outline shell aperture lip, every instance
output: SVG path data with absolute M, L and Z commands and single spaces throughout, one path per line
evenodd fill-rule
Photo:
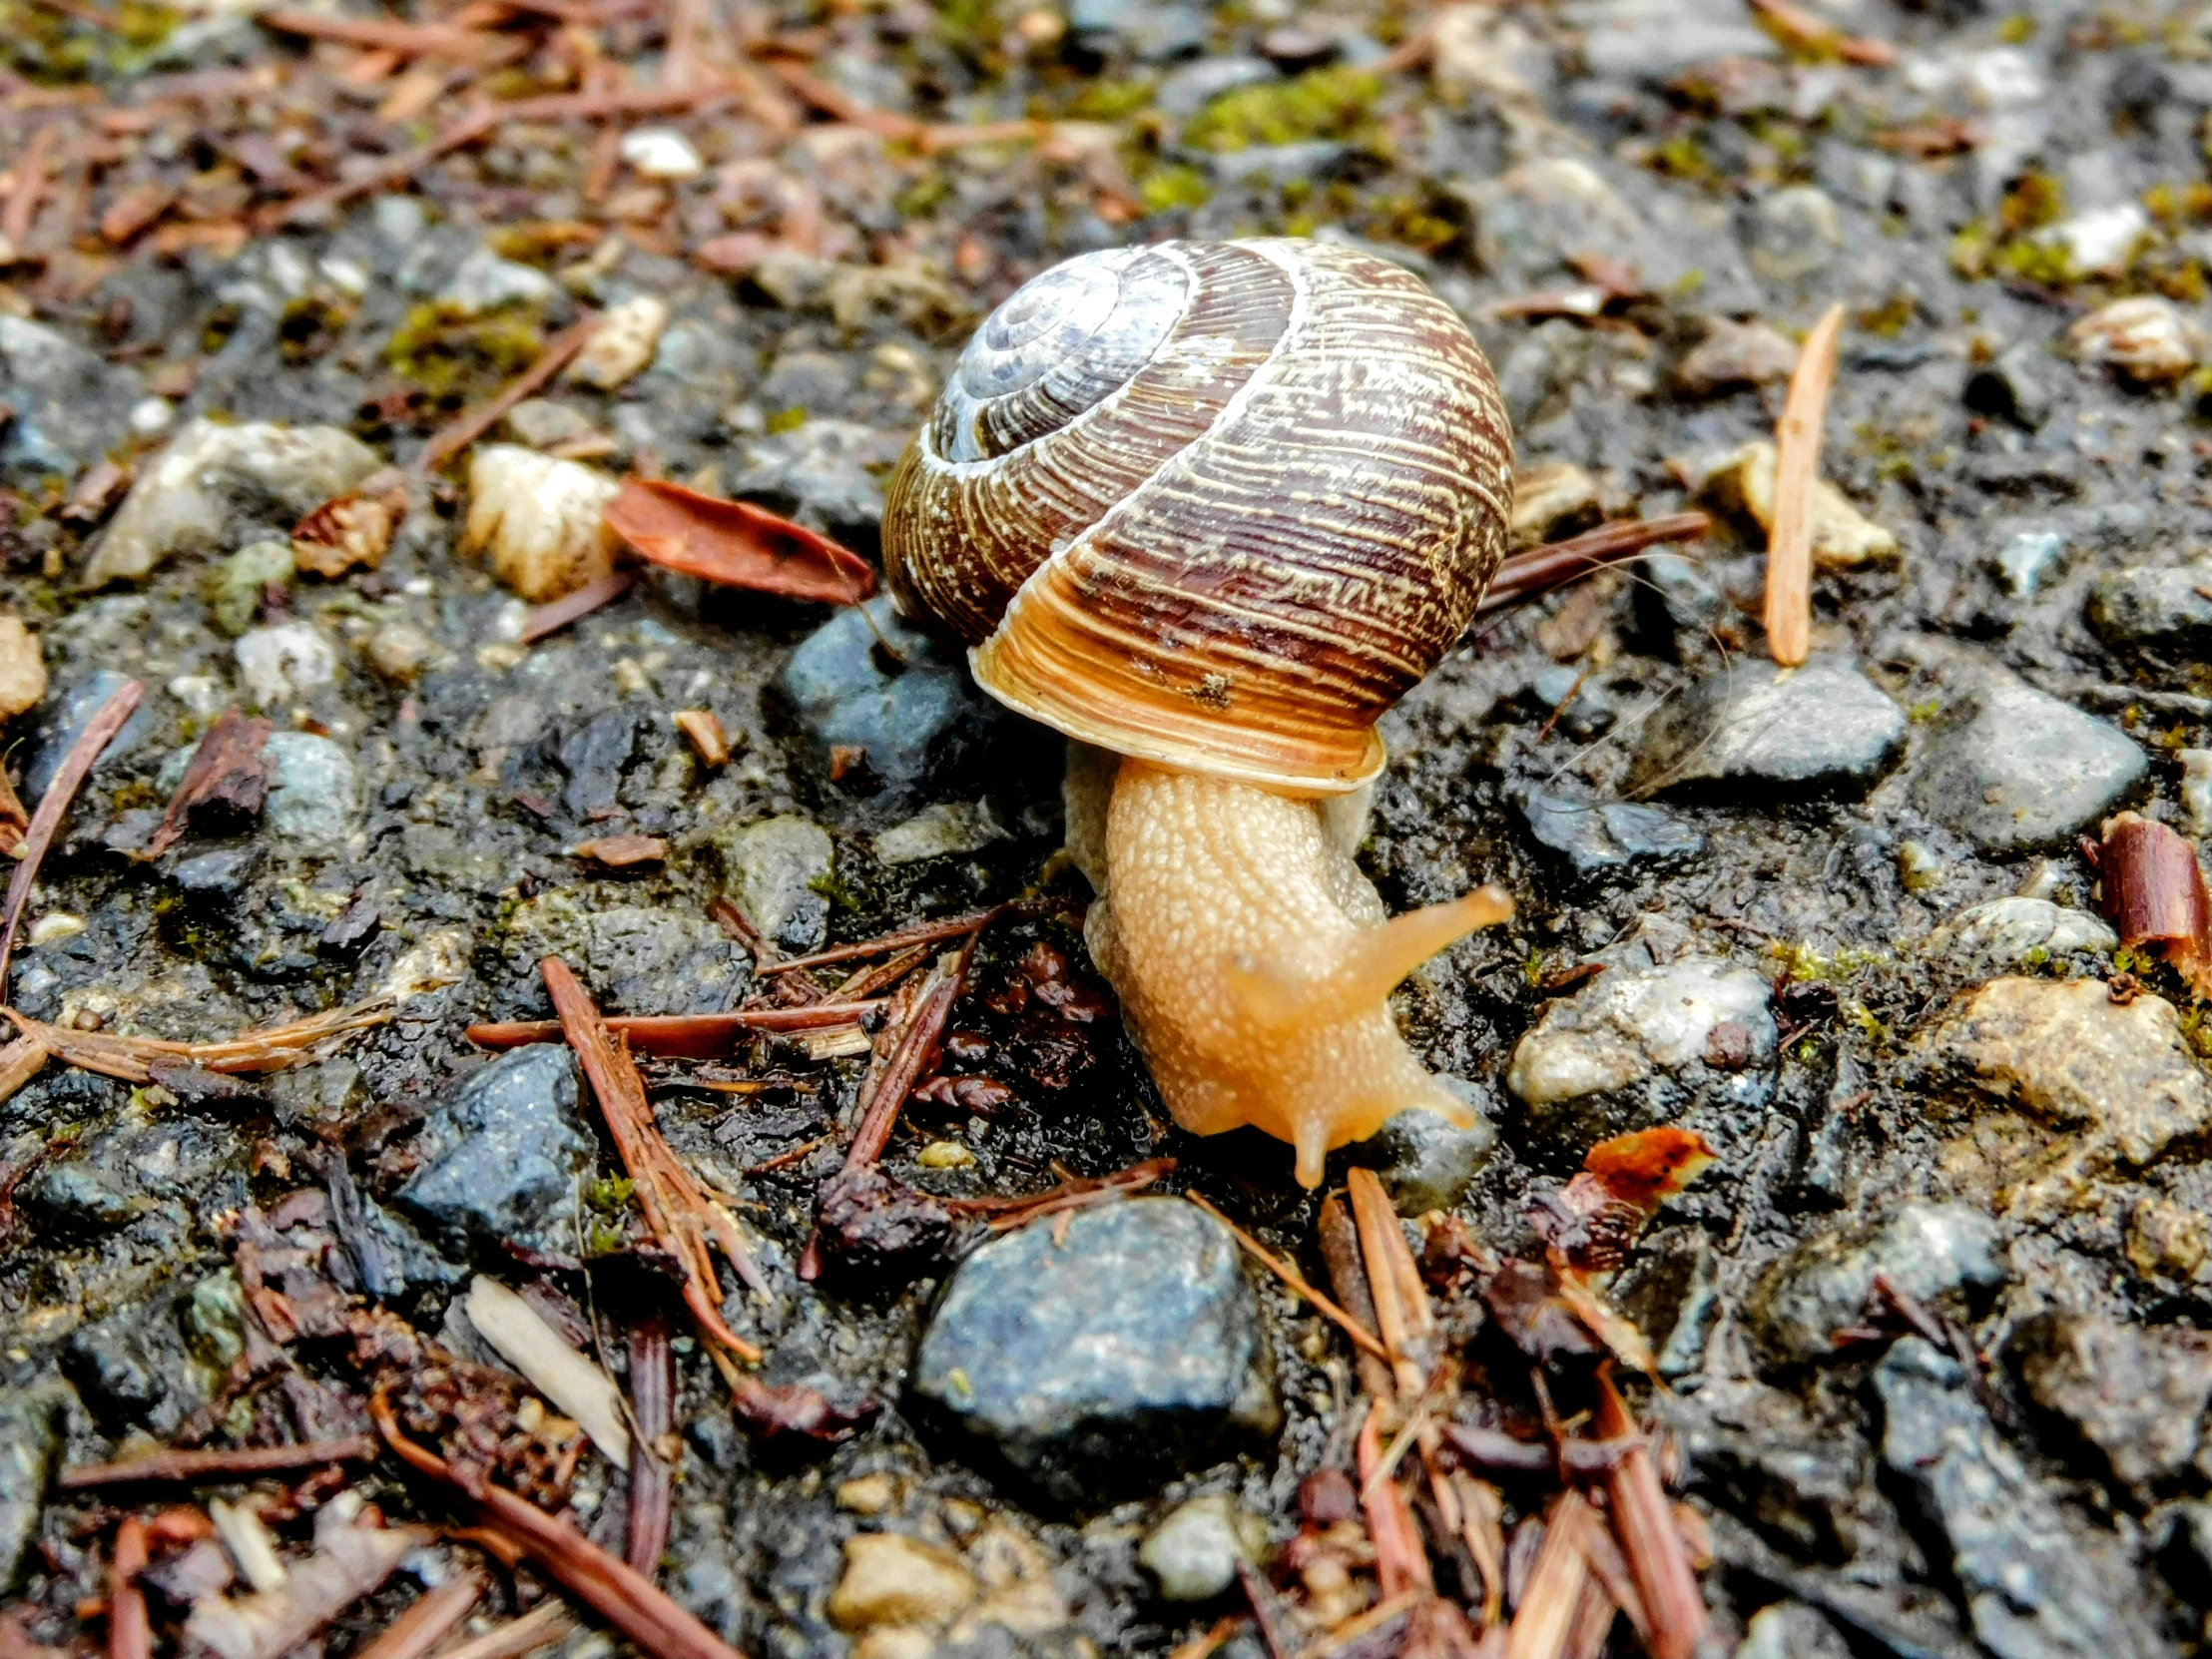
M 996 459 L 1056 430 L 1128 381 L 1156 352 L 1184 310 L 1190 278 L 1182 264 L 1156 250 L 1138 248 L 1077 257 L 1034 277 L 993 311 L 970 340 L 938 400 L 928 431 L 930 446 L 946 462 L 971 463 Z

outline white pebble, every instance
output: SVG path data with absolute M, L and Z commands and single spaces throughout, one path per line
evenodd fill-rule
M 492 445 L 477 449 L 470 468 L 470 501 L 463 537 L 463 551 L 488 551 L 495 578 L 526 602 L 541 603 L 569 593 L 612 573 L 618 538 L 604 525 L 603 512 L 620 487 L 612 477 L 576 462 L 549 457 L 516 445 Z
M 570 380 L 602 390 L 614 390 L 651 364 L 671 311 L 666 301 L 654 295 L 640 294 L 612 306 L 566 373 Z
M 155 436 L 169 429 L 176 415 L 176 405 L 168 399 L 160 396 L 149 396 L 134 403 L 129 413 L 129 423 L 133 431 L 140 436 Z
M 333 646 L 316 628 L 301 622 L 254 630 L 238 640 L 234 651 L 246 689 L 258 706 L 269 707 L 296 699 L 333 682 L 336 674 L 336 655 Z
M 697 150 L 684 135 L 672 129 L 650 128 L 633 131 L 625 136 L 621 145 L 621 158 L 643 177 L 667 180 L 684 180 L 696 177 L 704 170 L 704 164 Z

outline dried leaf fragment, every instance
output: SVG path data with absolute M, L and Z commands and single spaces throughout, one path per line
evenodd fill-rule
M 311 1637 L 341 1611 L 382 1584 L 406 1554 L 433 1536 L 427 1528 L 362 1526 L 339 1521 L 324 1525 L 318 1517 L 315 1553 L 287 1570 L 281 1586 L 266 1593 L 205 1601 L 195 1607 L 186 1624 L 187 1641 L 210 1649 L 220 1659 L 280 1659 Z
M 407 493 L 397 473 L 389 471 L 367 480 L 359 490 L 328 500 L 301 519 L 290 534 L 295 568 L 323 578 L 335 578 L 354 568 L 373 570 L 380 568 L 407 508 Z
M 828 538 L 751 504 L 712 496 L 664 481 L 630 477 L 605 508 L 605 526 L 649 561 L 668 569 L 716 583 L 828 603 L 856 603 L 873 593 L 876 576 L 864 560 Z
M 482 1338 L 561 1410 L 575 1419 L 616 1466 L 628 1466 L 632 1439 L 623 1416 L 620 1390 L 603 1370 L 572 1348 L 522 1297 L 495 1281 L 478 1275 L 471 1284 L 466 1305 L 469 1321 Z
M 2174 965 L 2199 1000 L 2212 996 L 2212 904 L 2193 844 L 2169 827 L 2127 811 L 2106 822 L 2100 842 L 2085 848 L 2100 876 L 2102 909 L 2119 934 L 2123 949 L 2145 949 Z
M 1810 653 L 1813 505 L 1827 401 L 1835 370 L 1844 309 L 1840 302 L 1831 306 L 1806 337 L 1777 429 L 1773 514 L 1770 532 L 1764 621 L 1773 660 L 1788 668 L 1802 664 Z
M 1586 1156 L 1583 1173 L 1612 1199 L 1633 1206 L 1648 1217 L 1666 1200 L 1686 1189 L 1717 1157 L 1702 1135 L 1669 1125 L 1619 1136 L 1597 1144 Z
M 614 305 L 605 314 L 599 327 L 566 369 L 567 379 L 605 391 L 616 389 L 650 364 L 671 312 L 667 301 L 651 294 L 640 294 Z
M 674 723 L 690 742 L 701 764 L 711 769 L 718 769 L 727 764 L 731 753 L 726 735 L 719 719 L 712 710 L 681 710 L 673 716 Z

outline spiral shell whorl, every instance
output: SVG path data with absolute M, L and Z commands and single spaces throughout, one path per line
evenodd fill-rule
M 985 324 L 892 483 L 885 525 L 886 568 L 904 606 L 932 614 L 969 640 L 976 679 L 1003 702 L 1088 742 L 1169 765 L 1311 794 L 1355 789 L 1382 764 L 1373 725 L 1458 638 L 1501 552 L 1511 469 L 1509 433 L 1486 362 L 1458 317 L 1400 269 L 1330 245 L 1290 241 L 1157 247 L 1073 261 L 1027 285 Z M 1170 293 L 1177 312 L 1163 327 L 1155 319 Z

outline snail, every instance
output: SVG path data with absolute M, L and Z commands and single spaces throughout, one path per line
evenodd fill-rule
M 1402 269 L 1331 244 L 1275 239 L 1158 245 L 1079 256 L 1027 281 L 981 324 L 891 480 L 883 529 L 886 576 L 901 612 L 965 640 L 974 679 L 996 699 L 1070 737 L 1068 848 L 1098 890 L 1085 933 L 1175 1119 L 1200 1135 L 1252 1124 L 1294 1145 L 1299 1182 L 1318 1186 L 1326 1154 L 1414 1105 L 1469 1124 L 1470 1112 L 1411 1055 L 1385 1000 L 1404 975 L 1461 935 L 1510 915 L 1511 901 L 1495 886 L 1390 919 L 1353 858 L 1384 752 L 1375 724 L 1459 638 L 1501 554 L 1513 475 L 1509 430 L 1488 364 L 1459 317 Z

